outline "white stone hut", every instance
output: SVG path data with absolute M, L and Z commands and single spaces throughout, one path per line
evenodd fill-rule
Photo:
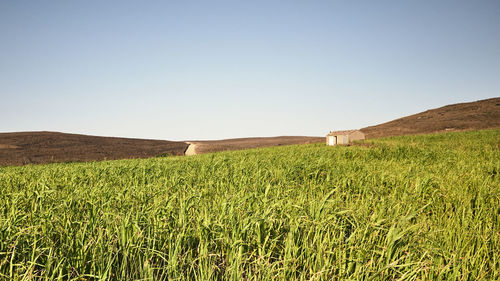
M 364 140 L 365 138 L 365 134 L 359 130 L 348 130 L 344 131 L 333 131 L 326 135 L 326 144 L 330 146 L 338 145 L 340 144 L 344 145 L 349 143 L 355 140 Z

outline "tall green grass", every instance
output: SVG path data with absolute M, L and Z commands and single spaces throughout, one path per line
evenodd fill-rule
M 367 141 L 372 146 L 328 147 L 322 144 L 282 147 L 202 155 L 185 158 L 180 157 L 0 168 L 0 280 L 353 280 L 500 280 L 500 130 L 483 131 L 382 139 Z

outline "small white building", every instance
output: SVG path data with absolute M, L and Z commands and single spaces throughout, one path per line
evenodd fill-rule
M 326 144 L 330 146 L 338 145 L 340 144 L 344 145 L 349 143 L 355 140 L 364 140 L 365 138 L 365 134 L 359 130 L 349 130 L 345 131 L 333 131 L 326 135 Z

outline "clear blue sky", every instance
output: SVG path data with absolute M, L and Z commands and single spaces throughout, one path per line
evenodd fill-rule
M 177 140 L 286 135 L 325 135 L 329 130 L 359 128 L 448 104 L 500 96 L 500 1 L 272 1 L 40 1 L 0 0 L 0 132 L 44 130 L 103 135 Z

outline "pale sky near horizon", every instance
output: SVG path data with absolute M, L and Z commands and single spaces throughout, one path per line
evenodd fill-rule
M 324 135 L 331 130 L 361 128 L 440 106 L 500 96 L 500 1 L 215 1 L 0 1 L 0 132 L 45 130 L 96 135 L 178 140 L 288 135 Z

